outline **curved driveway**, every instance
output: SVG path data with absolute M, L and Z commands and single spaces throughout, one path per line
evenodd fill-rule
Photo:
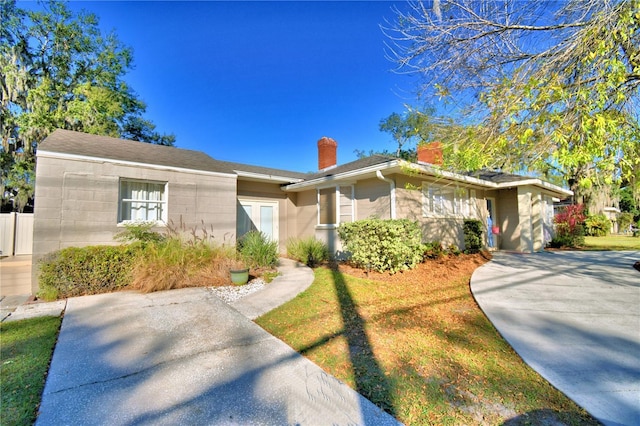
M 556 387 L 606 425 L 640 425 L 640 273 L 633 268 L 634 262 L 640 260 L 640 251 L 614 252 L 584 252 L 562 251 L 527 254 L 496 253 L 493 260 L 475 271 L 471 280 L 471 289 L 479 305 L 501 334 L 527 363 Z

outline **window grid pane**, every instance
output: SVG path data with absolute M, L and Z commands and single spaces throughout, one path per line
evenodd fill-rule
M 126 181 L 122 180 L 121 185 L 120 216 L 119 221 L 165 221 L 166 207 L 165 194 L 165 184 L 153 182 L 131 181 Z

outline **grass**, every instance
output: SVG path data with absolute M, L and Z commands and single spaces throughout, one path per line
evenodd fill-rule
M 42 317 L 11 322 L 0 323 L 0 386 L 2 413 L 2 425 L 30 425 L 35 422 L 37 411 L 44 386 L 47 372 L 57 337 L 61 321 L 61 317 Z
M 321 268 L 315 270 L 315 280 L 310 288 L 288 303 L 258 319 L 257 323 L 333 375 L 337 377 L 405 424 L 416 425 L 503 424 L 555 424 L 548 419 L 570 425 L 598 424 L 595 420 L 527 366 L 497 332 L 475 303 L 468 286 L 471 273 L 482 261 L 468 267 L 456 264 L 469 257 L 461 256 L 444 262 L 432 261 L 426 267 L 431 277 L 424 280 L 424 275 L 396 274 L 393 279 L 380 281 L 353 277 L 337 270 Z
M 640 250 L 640 237 L 634 237 L 630 235 L 611 235 L 604 237 L 585 237 L 585 250 L 603 250 L 607 251 L 616 250 Z

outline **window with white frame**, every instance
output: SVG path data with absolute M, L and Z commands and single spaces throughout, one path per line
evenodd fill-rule
M 354 208 L 353 204 L 354 198 L 352 185 L 344 185 L 340 186 L 317 189 L 318 209 L 318 225 L 339 225 L 340 223 L 351 222 L 354 220 Z
M 166 183 L 162 182 L 122 179 L 120 182 L 120 190 L 118 222 L 158 222 L 167 223 L 167 218 Z
M 473 209 L 469 207 L 475 202 L 469 195 L 469 191 L 465 188 L 454 185 L 442 185 L 423 183 L 422 187 L 423 201 L 422 206 L 423 212 L 423 216 L 438 217 L 469 217 Z

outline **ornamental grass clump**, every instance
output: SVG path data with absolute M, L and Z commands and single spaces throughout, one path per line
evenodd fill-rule
M 422 232 L 417 222 L 406 219 L 389 220 L 373 219 L 366 219 L 349 223 L 341 224 L 338 228 L 338 234 L 343 243 L 343 247 L 350 257 L 351 262 L 359 268 L 381 272 L 388 271 L 392 273 L 413 268 L 423 260 L 424 248 L 421 242 Z
M 272 268 L 276 266 L 279 258 L 278 251 L 278 243 L 272 240 L 262 232 L 256 231 L 250 231 L 241 237 L 238 241 L 237 248 L 240 258 L 246 263 L 247 267 L 254 268 Z
M 227 246 L 218 246 L 206 241 L 195 239 L 186 242 L 178 236 L 170 236 L 163 241 L 147 244 L 144 251 L 144 256 L 139 257 L 133 268 L 133 279 L 129 287 L 144 292 L 151 292 L 190 287 L 209 286 L 217 286 L 229 284 L 229 269 L 235 261 L 234 248 Z
M 310 267 L 313 267 L 326 261 L 329 259 L 329 250 L 326 244 L 314 237 L 310 237 L 302 239 L 298 238 L 293 238 L 287 241 L 286 247 L 288 256 Z

